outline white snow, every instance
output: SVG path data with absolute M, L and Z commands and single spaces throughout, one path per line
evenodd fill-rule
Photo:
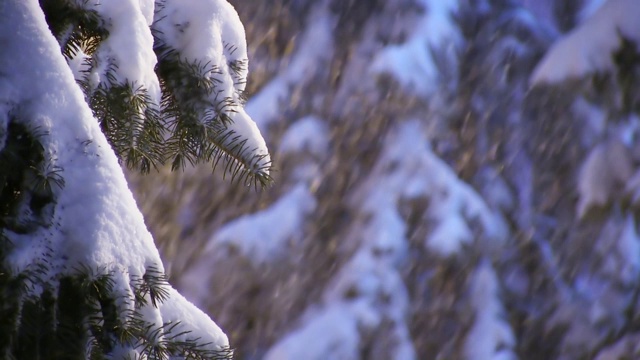
M 173 335 L 181 334 L 174 339 L 178 341 L 195 340 L 200 338 L 198 341 L 203 344 L 210 343 L 207 348 L 213 350 L 221 350 L 223 346 L 228 346 L 228 339 L 216 323 L 211 320 L 208 315 L 194 305 L 183 296 L 176 290 L 171 287 L 168 299 L 163 302 L 159 307 L 164 323 L 168 322 L 175 323 L 180 322 L 172 332 Z
M 594 15 L 599 8 L 604 4 L 606 0 L 588 0 L 583 3 L 582 8 L 579 13 L 579 21 L 582 22 L 586 20 L 590 17 Z
M 380 188 L 396 202 L 403 197 L 408 199 L 424 197 L 428 199 L 430 205 L 428 211 L 431 220 L 437 224 L 425 240 L 426 247 L 445 257 L 458 253 L 464 244 L 471 242 L 475 235 L 469 221 L 478 220 L 482 235 L 497 246 L 507 239 L 507 225 L 498 210 L 492 210 L 475 190 L 459 178 L 449 166 L 430 150 L 429 143 L 419 122 L 414 120 L 400 124 L 396 132 L 391 134 L 386 143 L 374 176 L 376 183 L 370 186 Z M 362 193 L 357 196 L 369 210 L 382 206 L 377 201 L 378 197 L 373 196 L 369 193 Z
M 629 195 L 633 204 L 638 204 L 640 201 L 640 170 L 636 170 L 634 174 L 628 181 L 625 188 L 625 193 Z
M 153 48 L 153 38 L 149 25 L 150 16 L 154 7 L 154 0 L 113 0 L 109 1 L 92 0 L 83 4 L 84 8 L 95 10 L 104 21 L 109 35 L 101 44 L 95 54 L 101 66 L 94 70 L 97 76 L 101 77 L 101 81 L 105 81 L 107 67 L 111 62 L 117 66 L 114 74 L 118 83 L 123 84 L 127 82 L 134 84 L 134 89 L 140 86 L 144 87 L 156 105 L 160 104 L 160 91 L 159 82 L 154 70 L 157 60 Z
M 233 98 L 234 105 L 223 111 L 234 121 L 227 128 L 248 141 L 244 145 L 254 155 L 264 157 L 255 165 L 258 169 L 271 163 L 265 142 L 255 122 L 242 107 L 239 92 L 245 89 L 248 68 L 244 67 L 237 75 L 229 65 L 235 61 L 247 61 L 247 49 L 244 28 L 233 6 L 224 0 L 165 0 L 158 8 L 152 28 L 158 33 L 158 37 L 169 46 L 179 52 L 182 59 L 191 62 L 214 65 L 217 71 L 210 72 L 206 75 L 218 82 L 217 88 L 210 96 L 212 102 Z
M 319 67 L 326 67 L 333 54 L 333 47 L 332 32 L 334 20 L 327 14 L 325 9 L 320 9 L 318 15 L 312 18 L 312 23 L 308 25 L 306 30 L 300 37 L 299 46 L 286 68 L 267 84 L 246 103 L 246 110 L 255 121 L 262 132 L 267 131 L 270 123 L 277 119 L 282 110 L 282 103 L 287 102 L 291 87 L 297 84 L 302 84 L 308 80 L 309 74 L 313 74 L 315 69 Z
M 65 184 L 62 189 L 55 188 L 56 202 L 51 226 L 27 235 L 7 233 L 17 248 L 7 258 L 18 271 L 38 261 L 45 252 L 51 251 L 50 278 L 58 272 L 71 273 L 79 264 L 123 274 L 116 283 L 116 293 L 131 293 L 125 277 L 142 276 L 148 267 L 153 266 L 162 271 L 161 259 L 128 186 L 117 159 L 88 107 L 68 65 L 60 52 L 59 45 L 49 30 L 38 2 L 34 0 L 12 0 L 3 2 L 0 8 L 0 41 L 3 45 L 3 51 L 0 55 L 0 66 L 3 70 L 3 80 L 0 84 L 0 104 L 15 104 L 15 119 L 32 129 L 38 129 L 45 134 L 40 139 L 46 151 L 52 159 L 52 164 L 61 168 Z M 187 317 L 194 324 L 192 336 L 199 337 L 203 343 L 212 342 L 212 346 L 224 346 L 228 344 L 227 338 L 213 322 L 171 289 L 171 298 L 159 309 L 148 309 L 159 320 L 174 320 Z M 119 14 L 125 19 L 137 21 L 139 14 Z M 138 12 L 137 6 L 129 4 L 122 8 Z M 119 26 L 120 22 L 114 20 L 113 26 Z M 140 32 L 130 35 L 135 39 Z
M 394 359 L 415 359 L 416 355 L 409 334 L 407 320 L 410 312 L 408 294 L 399 269 L 405 261 L 408 250 L 407 227 L 399 212 L 399 202 L 404 199 L 427 198 L 429 205 L 428 213 L 435 223 L 445 223 L 443 227 L 431 233 L 425 244 L 427 248 L 444 257 L 460 252 L 463 244 L 480 237 L 486 238 L 490 244 L 501 244 L 507 236 L 506 224 L 498 211 L 491 210 L 471 187 L 459 179 L 449 166 L 432 153 L 420 122 L 408 121 L 399 124 L 395 132 L 386 139 L 380 159 L 364 184 L 354 190 L 349 202 L 363 216 L 358 230 L 343 240 L 347 244 L 359 244 L 353 255 L 341 268 L 326 288 L 320 302 L 302 317 L 298 326 L 273 346 L 267 354 L 266 359 L 326 358 L 331 359 L 353 358 L 351 354 L 363 340 L 367 330 L 375 329 L 386 320 L 392 325 L 386 335 L 395 346 L 391 350 Z M 471 220 L 478 220 L 479 233 L 469 225 Z M 320 333 L 327 334 L 320 340 L 315 338 Z
M 359 334 L 354 312 L 347 306 L 338 304 L 327 309 L 313 311 L 307 316 L 308 320 L 303 327 L 285 336 L 268 351 L 264 358 L 266 360 L 296 360 L 300 359 L 317 360 L 331 359 L 336 360 L 350 360 L 358 358 L 358 350 Z
M 618 264 L 620 268 L 618 273 L 623 282 L 632 285 L 640 272 L 640 237 L 638 234 L 635 221 L 632 215 L 628 214 L 617 243 L 617 251 L 619 255 Z
M 475 272 L 471 280 L 470 289 L 470 294 L 475 317 L 474 323 L 466 338 L 464 348 L 467 360 L 513 360 L 518 359 L 512 349 L 515 344 L 515 336 L 509 324 L 502 318 L 504 309 L 499 297 L 499 283 L 493 267 L 488 261 L 484 260 Z
M 619 48 L 622 35 L 635 42 L 640 47 L 640 22 L 638 18 L 640 14 L 640 1 L 634 0 L 607 0 L 604 4 L 598 7 L 594 14 L 577 27 L 557 41 L 548 51 L 544 57 L 536 67 L 530 79 L 532 85 L 544 83 L 558 83 L 569 78 L 579 78 L 592 73 L 613 71 L 614 67 L 612 59 L 612 53 Z
M 627 183 L 631 177 L 633 168 L 630 157 L 622 142 L 613 139 L 609 141 L 598 145 L 589 153 L 587 158 L 580 167 L 578 178 L 578 188 L 579 200 L 577 206 L 577 212 L 579 217 L 583 217 L 592 206 L 603 206 L 609 201 L 612 194 L 620 186 Z
M 392 73 L 400 83 L 422 95 L 428 95 L 437 88 L 439 75 L 431 53 L 431 49 L 442 50 L 449 60 L 454 61 L 453 54 L 456 46 L 460 44 L 461 38 L 457 25 L 453 22 L 452 16 L 458 8 L 458 0 L 419 0 L 425 11 L 424 15 L 417 28 L 405 43 L 398 45 L 387 46 L 378 54 L 373 59 L 370 70 L 373 74 L 384 73 Z
M 75 79 L 78 80 L 83 80 L 85 76 L 85 72 L 89 70 L 90 67 L 88 63 L 90 56 L 85 53 L 80 48 L 77 53 L 70 59 L 68 61 L 69 66 L 71 69 Z M 95 84 L 99 81 L 94 81 Z
M 236 251 L 257 263 L 262 263 L 276 260 L 287 254 L 287 246 L 294 246 L 301 240 L 304 221 L 316 208 L 316 200 L 309 190 L 307 185 L 301 183 L 296 186 L 268 208 L 257 213 L 243 216 L 230 222 L 217 231 L 212 237 L 205 250 L 210 253 L 220 253 L 220 251 L 232 252 Z
M 302 118 L 291 125 L 284 134 L 280 142 L 279 150 L 283 153 L 287 153 L 308 152 L 317 157 L 321 157 L 326 154 L 329 148 L 329 130 L 327 125 L 318 117 L 311 115 Z
M 356 354 L 363 339 L 363 331 L 376 329 L 385 319 L 391 321 L 392 327 L 390 335 L 394 346 L 391 350 L 395 360 L 412 360 L 416 358 L 406 322 L 409 304 L 408 295 L 399 272 L 396 268 L 405 251 L 398 251 L 398 246 L 406 247 L 405 231 L 404 224 L 397 213 L 388 213 L 371 221 L 360 237 L 363 244 L 352 258 L 341 269 L 323 295 L 321 304 L 313 308 L 302 317 L 300 326 L 277 342 L 268 352 L 264 359 L 351 359 L 358 358 Z

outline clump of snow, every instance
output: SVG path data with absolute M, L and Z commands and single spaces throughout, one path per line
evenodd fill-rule
M 210 99 L 214 104 L 225 99 L 233 99 L 232 103 L 224 110 L 231 119 L 228 129 L 246 140 L 245 146 L 254 155 L 262 157 L 255 167 L 268 167 L 270 160 L 266 144 L 256 124 L 243 107 L 240 94 L 245 88 L 248 69 L 246 40 L 244 28 L 233 6 L 225 0 L 164 0 L 159 3 L 152 28 L 160 40 L 180 54 L 181 59 L 190 63 L 207 64 L 215 67 L 215 71 L 210 72 L 205 76 L 210 76 L 217 84 L 216 90 L 210 95 Z M 241 66 L 235 66 L 234 63 L 240 61 L 245 63 Z
M 38 5 L 28 1 L 23 5 L 10 8 L 20 14 L 39 14 L 30 25 L 28 21 L 7 21 L 2 23 L 5 28 L 3 40 L 7 50 L 15 49 L 10 56 L 0 58 L 0 66 L 8 72 L 3 86 L 0 90 L 0 98 L 9 99 L 16 103 L 31 105 L 22 107 L 15 118 L 30 128 L 40 128 L 48 134 L 41 139 L 47 153 L 51 155 L 55 166 L 61 167 L 65 185 L 64 189 L 58 189 L 55 215 L 57 219 L 54 236 L 47 236 L 48 229 L 37 235 L 23 235 L 19 242 L 18 251 L 23 247 L 26 253 L 35 253 L 30 245 L 35 239 L 48 238 L 54 250 L 71 261 L 94 264 L 118 264 L 128 269 L 133 274 L 142 275 L 146 267 L 160 262 L 159 255 L 130 191 L 118 162 L 86 103 L 80 89 L 75 82 L 72 74 L 50 32 Z M 15 26 L 15 31 L 6 30 Z
M 587 158 L 580 168 L 578 182 L 578 188 L 579 200 L 577 206 L 577 212 L 579 217 L 583 217 L 592 206 L 603 206 L 609 201 L 611 196 L 620 184 L 626 184 L 631 177 L 633 169 L 631 159 L 625 147 L 620 141 L 613 140 L 608 142 L 601 144 L 592 149 Z
M 459 178 L 450 167 L 433 153 L 418 121 L 409 121 L 400 125 L 396 132 L 387 139 L 385 150 L 381 156 L 374 177 L 377 182 L 374 186 L 383 188 L 396 202 L 403 198 L 409 199 L 423 197 L 429 199 L 428 215 L 436 225 L 425 241 L 425 246 L 443 256 L 450 256 L 459 252 L 464 244 L 468 244 L 475 238 L 473 229 L 470 224 L 474 220 L 478 221 L 482 235 L 492 243 L 498 245 L 505 241 L 507 234 L 507 226 L 499 211 L 491 209 L 474 189 Z M 359 197 L 368 209 L 378 208 L 377 198 L 363 192 Z
M 632 176 L 627 182 L 624 191 L 626 195 L 630 197 L 633 204 L 637 204 L 640 203 L 640 170 L 636 170 Z
M 160 89 L 159 82 L 154 70 L 157 60 L 156 56 L 153 50 L 153 37 L 149 26 L 150 12 L 154 6 L 154 0 L 128 0 L 106 1 L 92 0 L 82 4 L 86 9 L 96 11 L 103 20 L 109 35 L 100 45 L 95 54 L 98 61 L 99 67 L 93 70 L 105 82 L 105 76 L 111 65 L 115 65 L 114 75 L 118 83 L 123 84 L 127 82 L 134 84 L 134 90 L 139 86 L 144 87 L 155 104 L 160 104 Z
M 13 268 L 19 271 L 42 260 L 43 254 L 49 254 L 49 273 L 44 275 L 54 279 L 58 273 L 69 274 L 79 265 L 116 272 L 116 294 L 130 294 L 129 282 L 126 278 L 141 278 L 150 267 L 163 271 L 160 257 L 115 156 L 75 81 L 71 70 L 60 52 L 59 46 L 49 29 L 37 0 L 4 2 L 0 11 L 0 40 L 4 50 L 0 55 L 0 66 L 5 72 L 0 87 L 0 104 L 17 104 L 14 108 L 15 119 L 30 129 L 37 129 L 44 134 L 39 138 L 53 166 L 60 167 L 65 187 L 54 187 L 56 200 L 52 223 L 28 234 L 5 233 L 16 246 L 7 258 Z M 170 297 L 162 308 L 146 308 L 159 322 L 186 318 L 194 323 L 194 331 L 190 336 L 219 347 L 228 345 L 227 338 L 213 322 L 171 289 Z M 134 21 L 142 20 L 138 5 L 122 1 L 124 8 L 138 13 L 126 15 L 115 10 L 111 15 Z M 132 37 L 137 38 L 142 32 L 136 32 Z M 113 26 L 119 26 L 120 22 L 114 20 Z M 110 6 L 103 9 L 114 9 Z
M 620 45 L 621 35 L 635 42 L 640 47 L 640 22 L 637 17 L 640 12 L 640 2 L 636 0 L 606 0 L 593 15 L 554 44 L 534 70 L 530 80 L 533 85 L 544 83 L 558 83 L 569 78 L 579 78 L 592 73 L 613 71 L 614 67 L 612 54 Z
M 226 61 L 247 59 L 247 49 L 244 28 L 233 6 L 225 0 L 162 0 L 157 9 L 153 28 L 160 32 L 159 36 L 169 46 L 179 52 L 182 57 L 188 60 L 209 60 L 213 64 L 218 65 L 223 72 L 228 72 Z M 225 49 L 226 44 L 233 46 L 232 50 Z
M 300 119 L 290 126 L 284 134 L 280 143 L 280 151 L 284 153 L 288 153 L 307 152 L 318 157 L 324 156 L 329 148 L 329 130 L 326 124 L 319 118 L 315 116 L 307 116 Z
M 183 296 L 176 290 L 171 288 L 167 299 L 158 306 L 163 316 L 162 319 L 165 323 L 170 322 L 174 324 L 180 322 L 172 332 L 173 335 L 178 335 L 173 339 L 177 341 L 197 340 L 206 346 L 210 350 L 221 350 L 228 345 L 228 341 L 227 337 L 218 326 L 215 322 L 211 321 L 208 315 L 194 305 Z
M 425 10 L 424 15 L 418 26 L 406 42 L 402 44 L 389 46 L 375 56 L 371 65 L 371 72 L 375 74 L 382 73 L 390 73 L 402 84 L 422 95 L 428 95 L 437 88 L 438 71 L 431 53 L 431 49 L 443 49 L 452 61 L 453 53 L 461 38 L 458 27 L 454 22 L 452 16 L 458 8 L 458 0 L 419 0 Z
M 393 358 L 399 360 L 412 360 L 416 358 L 406 322 L 409 304 L 408 295 L 397 267 L 406 249 L 405 224 L 394 209 L 382 206 L 380 214 L 374 215 L 361 236 L 363 244 L 352 258 L 341 269 L 323 295 L 321 304 L 309 311 L 303 317 L 299 327 L 283 338 L 270 349 L 264 359 L 297 359 L 301 358 L 318 359 L 350 359 L 357 358 L 357 351 L 365 336 L 363 332 L 370 331 L 380 326 L 384 320 L 389 320 L 392 325 L 389 336 L 393 338 Z M 321 339 L 316 338 L 322 333 Z
M 287 246 L 295 246 L 297 241 L 301 240 L 304 221 L 315 209 L 317 202 L 305 183 L 297 185 L 276 202 L 266 209 L 254 214 L 246 215 L 232 221 L 221 228 L 213 235 L 205 250 L 211 253 L 219 253 L 225 249 L 229 252 L 237 252 L 257 263 L 262 263 L 275 260 L 286 254 Z
M 319 15 L 312 18 L 312 22 L 301 36 L 298 49 L 285 70 L 267 84 L 246 103 L 246 110 L 256 122 L 261 131 L 267 131 L 270 123 L 278 118 L 282 108 L 281 102 L 286 101 L 294 84 L 303 84 L 316 67 L 325 67 L 327 62 L 332 58 L 333 44 L 332 31 L 334 24 L 334 19 L 328 14 L 326 9 L 318 9 Z
M 582 119 L 586 125 L 581 133 L 581 139 L 582 145 L 588 148 L 593 147 L 604 134 L 607 127 L 607 114 L 603 109 L 588 102 L 584 98 L 580 97 L 572 103 L 572 110 L 575 114 L 576 117 Z
M 305 325 L 296 331 L 285 336 L 271 348 L 265 356 L 264 360 L 295 360 L 299 359 L 318 360 L 332 359 L 339 360 L 357 359 L 359 336 L 355 315 L 348 306 L 337 305 L 327 309 L 317 310 L 307 313 Z
M 601 262 L 601 271 L 610 276 L 618 279 L 623 284 L 632 285 L 637 278 L 640 270 L 640 240 L 633 215 L 629 214 L 623 219 L 616 217 L 609 219 L 602 231 L 596 244 L 595 249 L 602 257 Z
M 467 360 L 514 360 L 518 358 L 512 350 L 515 345 L 515 336 L 509 324 L 503 318 L 504 308 L 499 297 L 500 288 L 496 274 L 491 264 L 487 261 L 483 261 L 472 277 L 470 287 L 470 295 L 475 316 L 474 323 L 466 339 L 464 348 Z
M 397 193 L 390 190 L 386 182 L 373 182 L 375 187 L 365 186 L 365 202 L 354 202 L 366 216 L 360 231 L 347 241 L 347 243 L 360 243 L 359 247 L 351 258 L 340 270 L 326 288 L 319 304 L 307 312 L 302 318 L 298 327 L 275 344 L 267 353 L 266 359 L 287 359 L 310 358 L 350 359 L 357 358 L 359 349 L 366 340 L 367 334 L 384 324 L 390 324 L 389 332 L 383 335 L 389 337 L 394 345 L 390 350 L 396 360 L 414 360 L 416 356 L 410 337 L 406 318 L 409 312 L 409 303 L 408 296 L 399 268 L 406 257 L 408 247 L 406 224 L 398 212 L 397 205 Z M 382 180 L 374 174 L 375 181 Z M 319 334 L 323 334 L 321 340 L 316 338 Z

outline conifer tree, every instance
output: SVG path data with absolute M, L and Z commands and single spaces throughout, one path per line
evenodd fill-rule
M 223 165 L 224 171 L 245 185 L 264 186 L 269 182 L 270 158 L 260 133 L 243 108 L 247 64 L 244 31 L 233 8 L 225 0 L 189 1 L 1 0 L 0 5 L 0 253 L 0 357 L 11 359 L 171 359 L 225 359 L 233 357 L 226 337 L 215 324 L 170 286 L 157 252 L 116 161 L 145 173 L 168 162 L 174 171 L 202 161 Z

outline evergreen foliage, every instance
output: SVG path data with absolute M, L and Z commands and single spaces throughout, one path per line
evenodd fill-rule
M 168 281 L 165 274 L 152 265 L 141 278 L 132 278 L 130 294 L 120 294 L 116 292 L 114 273 L 81 265 L 69 275 L 58 274 L 52 279 L 49 263 L 53 253 L 44 252 L 40 263 L 32 264 L 25 270 L 17 273 L 8 265 L 7 256 L 13 248 L 12 242 L 4 235 L 5 231 L 26 234 L 33 232 L 43 226 L 52 226 L 51 214 L 43 210 L 55 202 L 54 188 L 64 186 L 64 181 L 55 167 L 47 169 L 43 145 L 37 132 L 11 119 L 6 130 L 5 146 L 0 153 L 0 168 L 13 170 L 0 173 L 1 194 L 0 234 L 0 353 L 2 358 L 15 359 L 104 359 L 120 349 L 134 349 L 137 358 L 166 359 L 177 357 L 189 359 L 228 359 L 232 357 L 232 349 L 214 351 L 209 349 L 196 338 L 189 337 L 189 331 L 179 330 L 177 322 L 158 325 L 147 320 L 140 311 L 145 306 L 157 307 L 168 298 Z
M 88 0 L 39 0 L 51 30 L 58 40 L 65 57 L 70 60 L 82 54 L 88 56 L 84 59 L 83 78 L 78 79 L 90 106 L 118 157 L 130 168 L 136 168 L 146 173 L 170 160 L 173 170 L 182 169 L 188 163 L 212 162 L 214 169 L 221 160 L 224 164 L 224 171 L 243 184 L 268 185 L 272 178 L 268 175 L 272 164 L 266 160 L 268 155 L 256 154 L 256 149 L 246 145 L 248 140 L 228 127 L 233 121 L 231 116 L 241 104 L 245 97 L 242 92 L 248 61 L 244 59 L 231 60 L 227 65 L 234 80 L 238 101 L 231 97 L 221 95 L 220 82 L 214 75 L 221 73 L 219 67 L 211 63 L 185 59 L 177 50 L 170 47 L 164 40 L 160 31 L 154 30 L 154 49 L 158 58 L 156 72 L 160 81 L 162 96 L 158 105 L 149 95 L 147 88 L 134 82 L 117 80 L 118 64 L 111 59 L 104 60 L 99 55 L 102 41 L 110 36 L 104 19 L 88 5 Z M 225 51 L 233 55 L 236 49 L 234 44 L 225 44 Z M 98 71 L 101 80 L 97 84 L 94 75 Z M 165 2 L 158 2 L 156 6 L 161 10 Z
M 36 128 L 29 128 L 29 119 L 18 118 L 21 104 L 10 104 L 0 109 L 0 189 L 0 359 L 105 359 L 110 358 L 143 359 L 231 359 L 234 352 L 228 348 L 213 350 L 179 322 L 156 323 L 144 315 L 146 307 L 158 308 L 170 297 L 168 278 L 159 267 L 149 266 L 142 277 L 131 276 L 127 293 L 120 293 L 123 288 L 115 271 L 82 264 L 66 264 L 63 272 L 52 266 L 53 250 L 44 251 L 39 261 L 18 272 L 8 260 L 15 246 L 6 234 L 31 234 L 56 227 L 55 214 L 56 194 L 66 186 L 61 168 L 55 165 L 55 156 L 44 150 L 48 134 Z M 247 140 L 229 129 L 234 109 L 242 104 L 231 98 L 222 98 L 215 77 L 208 76 L 217 71 L 216 66 L 185 61 L 176 51 L 157 41 L 156 51 L 160 60 L 156 69 L 161 83 L 162 97 L 160 104 L 156 104 L 145 87 L 134 82 L 118 80 L 118 64 L 112 61 L 107 64 L 100 63 L 101 44 L 109 35 L 105 21 L 96 10 L 90 9 L 88 0 L 39 0 L 48 23 L 67 61 L 85 54 L 83 77 L 78 80 L 88 104 L 119 159 L 130 168 L 136 168 L 145 173 L 169 160 L 174 170 L 203 161 L 217 163 L 222 160 L 226 172 L 243 182 L 264 186 L 270 182 L 268 155 L 255 155 L 255 150 L 247 147 Z M 244 99 L 240 90 L 248 61 L 241 59 L 227 64 L 235 75 L 237 99 Z M 91 75 L 103 68 L 98 84 Z M 225 44 L 226 51 L 234 52 L 233 44 Z

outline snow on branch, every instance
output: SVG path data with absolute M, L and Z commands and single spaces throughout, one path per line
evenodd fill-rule
M 270 181 L 271 160 L 264 141 L 256 125 L 244 110 L 244 95 L 248 66 L 244 29 L 233 7 L 224 0 L 192 1 L 115 0 L 111 1 L 83 0 L 51 0 L 42 3 L 48 23 L 85 94 L 85 98 L 119 158 L 131 168 L 136 167 L 145 172 L 171 160 L 173 169 L 183 168 L 187 163 L 212 162 L 215 167 L 221 160 L 226 173 L 246 184 L 265 185 Z
M 447 60 L 455 60 L 452 56 L 456 46 L 461 42 L 461 36 L 453 20 L 453 14 L 458 8 L 458 0 L 422 0 L 418 2 L 424 7 L 424 14 L 412 35 L 403 44 L 387 46 L 373 58 L 370 70 L 373 74 L 387 73 L 391 74 L 403 85 L 421 95 L 430 95 L 437 87 L 439 76 L 433 49 L 443 49 L 442 53 L 446 56 Z
M 245 181 L 254 180 L 263 185 L 270 181 L 269 173 L 271 162 L 265 142 L 257 126 L 244 109 L 244 94 L 248 65 L 246 43 L 244 29 L 234 8 L 224 0 L 186 1 L 163 0 L 158 2 L 152 28 L 155 38 L 154 48 L 159 59 L 158 70 L 163 92 L 162 106 L 168 113 L 168 119 L 172 134 L 168 141 L 173 168 L 179 168 L 187 161 L 193 163 L 201 158 L 226 161 L 225 170 Z
M 9 347 L 23 355 L 46 350 L 45 342 L 52 338 L 72 341 L 77 347 L 62 350 L 98 358 L 100 354 L 150 358 L 188 355 L 194 358 L 230 358 L 227 337 L 211 319 L 183 298 L 167 283 L 158 251 L 140 213 L 113 151 L 87 103 L 47 23 L 37 0 L 8 0 L 0 5 L 0 41 L 3 45 L 0 62 L 3 73 L 0 85 L 0 128 L 3 138 L 0 159 L 2 165 L 16 165 L 10 171 L 4 167 L 0 179 L 2 206 L 0 223 L 0 300 L 10 311 L 3 307 L 1 316 L 11 321 L 0 330 L 0 353 L 6 354 Z M 110 7 L 119 16 L 147 24 L 149 17 L 142 17 L 136 1 L 135 14 L 122 14 Z M 18 341 L 30 341 L 43 346 L 26 346 Z M 43 337 L 27 338 L 33 332 Z M 16 358 L 38 358 L 29 354 Z M 72 329 L 58 326 L 73 323 Z M 58 359 L 57 352 L 45 355 Z
M 401 199 L 409 199 L 425 197 L 429 200 L 428 216 L 436 225 L 425 240 L 425 247 L 444 257 L 454 255 L 462 250 L 464 245 L 472 243 L 474 239 L 483 238 L 495 246 L 504 243 L 508 232 L 505 220 L 498 210 L 490 208 L 481 197 L 471 186 L 460 179 L 450 166 L 433 153 L 418 121 L 409 121 L 400 125 L 398 129 L 387 138 L 384 151 L 374 171 L 374 177 L 379 183 L 370 186 L 385 188 L 385 198 L 392 198 L 384 201 L 397 204 Z M 374 211 L 381 203 L 380 199 L 367 192 L 358 195 L 360 199 L 370 211 Z M 475 234 L 472 226 L 476 221 L 481 234 Z
M 518 359 L 513 350 L 516 340 L 514 333 L 504 314 L 504 307 L 499 297 L 500 286 L 493 266 L 486 260 L 481 263 L 471 279 L 470 290 L 472 305 L 475 315 L 474 324 L 471 328 L 465 342 L 465 351 L 467 359 L 478 360 L 490 360 L 494 359 L 509 360 Z
M 607 0 L 593 15 L 554 44 L 536 67 L 531 76 L 530 81 L 532 85 L 547 83 L 558 83 L 570 78 L 579 78 L 583 76 L 600 72 L 610 72 L 615 69 L 614 64 L 613 54 L 621 45 L 621 38 L 629 39 L 635 43 L 636 47 L 640 46 L 640 22 L 638 18 L 640 14 L 640 3 L 636 0 Z

